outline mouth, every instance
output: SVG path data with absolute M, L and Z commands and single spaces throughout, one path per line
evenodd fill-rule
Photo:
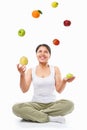
M 42 57 L 44 56 L 40 57 L 40 60 L 45 60 L 46 58 L 47 57 Z

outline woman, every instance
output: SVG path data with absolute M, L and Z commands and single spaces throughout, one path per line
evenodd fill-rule
M 64 99 L 60 100 L 56 100 L 54 93 L 54 89 L 55 90 L 59 93 L 61 93 L 65 88 L 67 82 L 71 82 L 75 79 L 74 75 L 73 77 L 69 79 L 65 77 L 66 78 L 61 79 L 61 75 L 60 71 L 58 67 L 49 65 L 48 60 L 50 59 L 51 55 L 51 51 L 50 47 L 46 44 L 41 44 L 37 46 L 36 51 L 36 55 L 39 63 L 38 64 L 35 68 L 31 68 L 27 70 L 25 65 L 21 66 L 18 63 L 17 68 L 20 74 L 20 87 L 23 93 L 27 92 L 29 90 L 32 81 L 34 89 L 34 94 L 31 102 L 20 103 L 16 104 L 12 107 L 13 113 L 17 116 L 25 120 L 29 121 L 33 121 L 42 123 L 47 122 L 54 122 L 63 123 L 65 122 L 64 115 L 68 114 L 72 112 L 74 108 L 74 106 L 73 102 Z

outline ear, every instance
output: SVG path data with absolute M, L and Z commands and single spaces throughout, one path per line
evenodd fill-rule
M 51 56 L 52 55 L 49 55 L 49 60 Z

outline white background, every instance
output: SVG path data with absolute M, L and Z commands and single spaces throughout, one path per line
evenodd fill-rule
M 69 130 L 82 129 L 87 128 L 86 122 L 87 108 L 87 102 L 86 100 L 87 96 L 86 92 L 87 82 L 87 54 L 87 35 L 87 22 L 86 13 L 87 11 L 86 0 L 56 0 L 60 5 L 56 8 L 52 8 L 51 5 L 52 0 L 4 0 L 2 1 L 0 0 L 0 129 L 2 128 L 4 130 L 10 129 L 14 130 L 27 129 L 31 128 L 32 129 L 49 129 L 47 128 L 54 129 L 71 129 Z M 17 70 L 16 65 L 19 61 L 20 57 L 24 55 L 28 57 L 29 63 L 26 68 L 36 65 L 37 61 L 35 53 L 35 49 L 37 45 L 43 43 L 49 44 L 52 50 L 52 54 L 51 58 L 49 62 L 50 64 L 59 66 L 63 77 L 69 72 L 73 73 L 77 77 L 72 83 L 68 84 L 66 88 L 62 94 L 57 94 L 57 98 L 59 99 L 63 98 L 67 98 L 71 100 L 75 103 L 75 108 L 74 112 L 67 116 L 66 117 L 66 124 L 62 125 L 54 123 L 42 124 L 26 123 L 20 122 L 19 118 L 15 117 L 12 112 L 12 105 L 17 102 L 30 101 L 32 97 L 33 91 L 32 84 L 29 92 L 23 94 L 19 87 L 19 74 Z M 36 9 L 40 9 L 43 13 L 38 19 L 34 19 L 31 15 L 31 12 Z M 24 28 L 27 34 L 23 37 L 18 37 L 18 31 L 20 28 Z M 71 20 L 71 26 L 67 27 L 63 26 L 63 21 L 67 19 Z M 53 45 L 52 40 L 57 37 L 60 41 L 60 45 L 56 46 Z

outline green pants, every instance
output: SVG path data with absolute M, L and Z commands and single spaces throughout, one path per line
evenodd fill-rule
M 49 116 L 63 116 L 72 112 L 74 108 L 74 105 L 71 101 L 63 99 L 55 102 L 49 103 L 44 103 L 30 102 L 15 104 L 12 108 L 13 112 L 15 115 L 28 121 L 29 120 L 37 122 L 42 122 L 40 123 L 45 122 L 49 122 Z

